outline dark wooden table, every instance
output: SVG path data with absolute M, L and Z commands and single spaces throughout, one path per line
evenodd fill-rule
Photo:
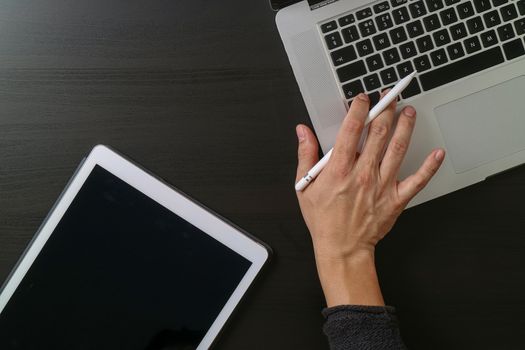
M 321 329 L 323 300 L 316 273 L 310 240 L 299 211 L 292 186 L 296 161 L 295 124 L 309 120 L 276 29 L 273 16 L 265 0 L 181 0 L 119 1 L 7 0 L 0 2 L 0 280 L 5 279 L 82 157 L 97 143 L 111 145 L 271 245 L 276 252 L 272 264 L 247 297 L 216 348 L 221 349 L 327 349 Z M 378 247 L 377 258 L 385 299 L 398 308 L 405 341 L 411 349 L 522 349 L 525 324 L 525 167 L 521 167 L 466 189 L 406 211 L 388 237 Z

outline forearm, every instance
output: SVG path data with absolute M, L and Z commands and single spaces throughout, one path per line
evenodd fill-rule
M 317 266 L 328 308 L 323 311 L 325 319 L 324 331 L 328 338 L 331 350 L 360 350 L 364 349 L 383 350 L 406 350 L 402 340 L 394 308 L 385 306 L 376 271 L 373 249 L 355 253 L 345 259 L 327 259 L 316 254 Z
M 374 251 L 363 251 L 343 259 L 328 259 L 321 256 L 316 256 L 317 267 L 321 283 L 328 307 L 332 307 L 340 305 L 355 305 L 384 306 L 385 304 L 382 296 L 375 266 Z

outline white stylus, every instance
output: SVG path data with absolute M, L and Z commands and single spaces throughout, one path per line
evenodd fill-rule
M 367 125 L 385 110 L 391 102 L 395 100 L 398 96 L 409 84 L 417 72 L 414 72 L 399 81 L 377 104 L 371 109 L 365 122 L 365 126 Z M 332 154 L 333 148 L 298 182 L 296 183 L 295 188 L 296 191 L 301 191 L 305 189 L 311 181 L 315 179 L 327 164 Z

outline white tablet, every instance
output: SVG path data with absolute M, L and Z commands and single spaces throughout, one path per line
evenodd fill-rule
M 205 349 L 210 347 L 217 335 L 269 257 L 269 249 L 263 244 L 106 147 L 97 145 L 82 163 L 2 288 L 0 295 L 0 349 Z

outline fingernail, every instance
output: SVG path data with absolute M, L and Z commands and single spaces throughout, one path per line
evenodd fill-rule
M 381 94 L 382 96 L 383 97 L 391 91 L 391 89 L 389 88 L 384 90 L 383 90 Z
M 438 150 L 435 154 L 435 159 L 438 161 L 442 161 L 444 157 L 444 151 L 440 149 L 441 150 Z
M 369 100 L 368 96 L 366 94 L 362 93 L 361 93 L 356 97 L 363 101 L 368 102 Z
M 403 112 L 404 114 L 410 117 L 414 117 L 416 115 L 416 111 L 412 106 L 409 106 L 405 107 L 405 108 Z
M 303 142 L 304 141 L 306 136 L 305 132 L 304 127 L 300 126 L 297 126 L 296 131 L 299 142 Z

